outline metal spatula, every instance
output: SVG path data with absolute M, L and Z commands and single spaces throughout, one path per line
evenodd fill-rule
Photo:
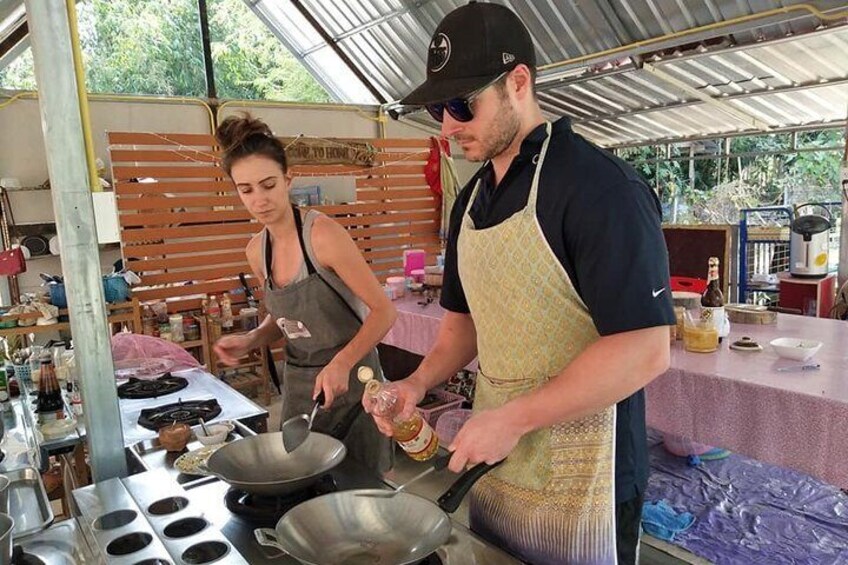
M 315 415 L 319 406 L 323 405 L 325 401 L 325 397 L 323 389 L 316 399 L 312 410 L 310 414 L 301 414 L 290 418 L 285 421 L 282 426 L 282 436 L 284 448 L 286 452 L 291 453 L 305 441 L 309 435 Z

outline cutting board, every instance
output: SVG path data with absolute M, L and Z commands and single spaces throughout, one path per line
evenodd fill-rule
M 760 306 L 749 304 L 741 304 L 737 303 L 725 305 L 725 309 L 731 322 L 731 323 L 767 325 L 776 323 L 777 317 L 777 313 L 773 311 L 769 311 L 765 306 Z

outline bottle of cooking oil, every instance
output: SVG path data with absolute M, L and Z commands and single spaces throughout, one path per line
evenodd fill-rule
M 370 396 L 374 403 L 376 415 L 392 420 L 393 426 L 393 436 L 398 443 L 411 458 L 420 461 L 428 460 L 435 455 L 439 446 L 438 438 L 433 429 L 426 421 L 417 409 L 409 419 L 403 420 L 398 418 L 404 406 L 398 397 L 396 387 L 391 383 L 384 383 L 374 379 L 374 373 L 370 367 L 363 366 L 358 369 L 358 379 L 366 385 L 364 394 Z

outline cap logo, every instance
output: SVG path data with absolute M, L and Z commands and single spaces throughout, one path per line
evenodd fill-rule
M 506 52 L 502 53 L 502 60 L 504 65 L 506 65 L 516 60 L 515 55 L 514 55 L 510 53 L 504 53 Z
M 443 69 L 449 61 L 451 53 L 451 43 L 448 37 L 443 33 L 438 33 L 432 40 L 429 49 L 430 72 L 437 72 Z

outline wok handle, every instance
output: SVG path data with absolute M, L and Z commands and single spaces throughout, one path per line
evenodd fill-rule
M 283 553 L 280 555 L 274 556 L 274 558 L 279 557 L 282 555 L 287 555 L 286 551 L 279 542 L 274 529 L 266 528 L 258 528 L 254 530 L 254 535 L 258 543 L 263 546 L 275 548 Z
M 447 513 L 452 513 L 456 511 L 464 497 L 475 483 L 484 475 L 494 468 L 501 464 L 504 460 L 500 460 L 494 464 L 481 463 L 464 472 L 437 501 L 438 506 Z

